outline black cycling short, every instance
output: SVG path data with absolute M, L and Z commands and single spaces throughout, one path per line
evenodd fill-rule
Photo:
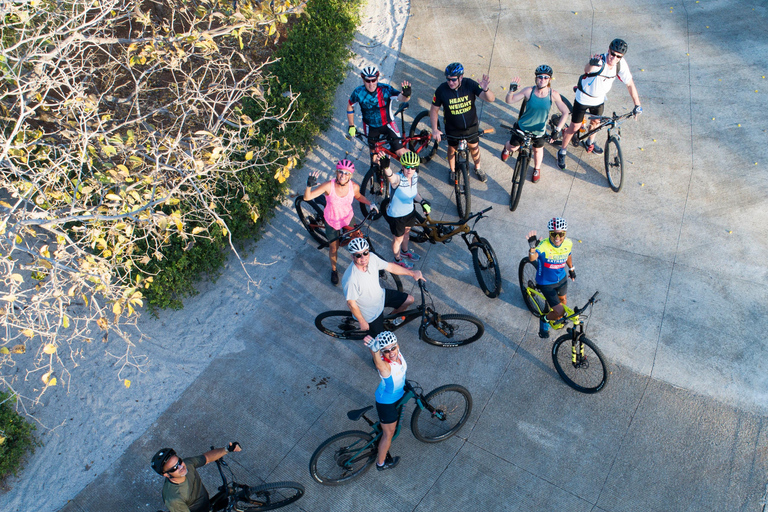
M 512 132 L 509 143 L 514 147 L 518 147 L 522 145 L 525 139 L 516 131 Z M 539 137 L 532 137 L 532 146 L 535 148 L 543 148 L 546 136 Z M 515 130 L 520 128 L 517 121 L 514 125 Z
M 368 140 L 369 147 L 373 150 L 377 141 L 381 139 L 385 139 L 388 141 L 391 152 L 396 152 L 404 147 L 401 142 L 401 136 L 394 121 L 389 124 L 381 127 L 371 127 L 366 125 L 365 129 Z
M 445 133 L 451 137 L 446 137 L 449 146 L 453 147 L 457 147 L 459 143 L 459 139 L 454 139 L 453 137 L 465 138 L 469 144 L 474 144 L 479 142 L 478 125 L 474 125 L 464 130 L 449 130 L 447 127 Z
M 567 276 L 557 283 L 546 285 L 537 285 L 541 291 L 550 307 L 553 308 L 560 303 L 559 297 L 566 296 L 568 283 L 567 280 Z
M 385 289 L 385 308 L 391 308 L 396 309 L 402 306 L 408 298 L 408 294 L 404 292 L 400 292 L 396 290 L 389 289 Z M 369 323 L 369 327 L 368 334 L 374 337 L 385 330 L 384 327 L 384 311 L 378 317 Z
M 389 404 L 383 404 L 376 401 L 376 407 L 380 422 L 383 424 L 387 424 L 396 423 L 399 418 L 397 403 L 400 401 Z
M 603 114 L 604 107 L 604 103 L 597 106 L 588 106 L 580 104 L 578 101 L 574 101 L 574 103 L 571 115 L 571 123 L 580 123 L 583 121 L 585 113 L 588 111 L 593 115 L 599 116 Z
M 408 214 L 401 217 L 393 217 L 385 216 L 390 226 L 391 233 L 395 236 L 398 237 L 404 236 L 406 227 L 412 227 L 418 223 L 415 208 Z

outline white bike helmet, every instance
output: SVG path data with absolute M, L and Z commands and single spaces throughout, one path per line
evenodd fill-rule
M 565 219 L 558 217 L 556 217 L 549 220 L 548 225 L 548 231 L 567 231 L 567 223 Z
M 374 352 L 378 352 L 383 349 L 389 346 L 395 345 L 398 341 L 394 333 L 387 331 L 383 331 L 376 336 L 371 344 L 371 348 Z
M 346 247 L 349 252 L 353 254 L 369 250 L 369 245 L 366 239 L 362 237 L 358 237 L 352 239 Z
M 379 70 L 374 66 L 369 66 L 364 68 L 363 68 L 361 72 L 361 77 L 365 79 L 378 78 L 380 74 Z

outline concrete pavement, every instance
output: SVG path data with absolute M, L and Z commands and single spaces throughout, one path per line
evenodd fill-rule
M 448 61 L 462 61 L 469 76 L 490 73 L 497 102 L 482 106 L 482 126 L 510 122 L 518 110 L 503 103 L 506 84 L 517 74 L 529 86 L 536 65 L 547 62 L 555 69 L 554 87 L 573 100 L 571 89 L 589 54 L 605 50 L 613 36 L 629 41 L 628 58 L 645 110 L 639 121 L 622 125 L 622 147 L 628 164 L 625 188 L 617 195 L 607 187 L 601 157 L 569 149 L 568 170 L 556 169 L 553 147 L 547 147 L 541 182 L 526 184 L 516 212 L 507 210 L 511 167 L 497 158 L 505 137 L 501 132 L 482 140 L 482 157 L 488 183 L 473 182 L 473 212 L 492 204 L 491 218 L 477 224 L 478 232 L 491 241 L 502 263 L 503 293 L 497 300 L 486 299 L 476 284 L 470 254 L 459 239 L 448 245 L 416 247 L 433 296 L 443 309 L 479 315 L 486 323 L 486 336 L 466 348 L 440 349 L 418 341 L 415 325 L 398 331 L 409 366 L 408 376 L 428 390 L 446 383 L 461 383 L 472 392 L 475 410 L 460 435 L 438 445 L 422 445 L 405 429 L 391 450 L 403 459 L 398 469 L 384 473 L 371 472 L 346 487 L 322 487 L 309 478 L 308 461 L 315 448 L 331 434 L 363 427 L 347 420 L 345 411 L 371 404 L 377 379 L 366 350 L 358 344 L 324 337 L 313 326 L 313 317 L 324 310 L 344 308 L 342 294 L 328 283 L 327 252 L 317 250 L 298 222 L 290 200 L 286 200 L 255 251 L 274 257 L 275 266 L 265 271 L 271 287 L 236 333 L 227 352 L 214 359 L 184 394 L 105 472 L 66 506 L 64 511 L 159 510 L 161 482 L 146 463 L 158 447 L 173 444 L 182 455 L 204 452 L 210 444 L 238 438 L 246 450 L 228 458 L 244 482 L 296 480 L 307 486 L 306 497 L 286 510 L 328 511 L 393 510 L 762 511 L 765 507 L 767 473 L 766 376 L 768 353 L 762 334 L 768 326 L 765 303 L 766 191 L 765 101 L 768 48 L 765 4 L 757 1 L 576 1 L 560 2 L 414 0 L 392 82 L 408 79 L 415 85 L 410 115 L 426 107 Z M 612 376 L 605 390 L 593 397 L 569 389 L 553 370 L 548 343 L 536 337 L 537 325 L 525 308 L 517 284 L 517 265 L 525 250 L 525 232 L 544 229 L 553 214 L 568 218 L 578 279 L 569 289 L 569 303 L 580 304 L 596 290 L 602 292 L 587 329 L 611 362 Z M 342 138 L 341 122 L 325 136 L 305 169 L 292 177 L 294 190 L 301 191 L 308 170 L 325 170 L 347 150 L 365 168 L 366 152 Z M 448 218 L 455 213 L 442 146 L 440 155 L 421 170 L 422 193 Z M 626 89 L 618 82 L 609 95 L 607 111 L 632 108 Z M 372 237 L 384 248 L 391 236 L 383 221 L 377 221 Z M 346 93 L 360 80 L 352 74 L 337 96 L 337 112 L 343 112 Z M 202 475 L 211 490 L 219 477 L 208 467 Z

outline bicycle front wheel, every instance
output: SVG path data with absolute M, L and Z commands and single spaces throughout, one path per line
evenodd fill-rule
M 371 220 L 376 220 L 381 217 L 389 201 L 389 187 L 387 182 L 381 179 L 375 166 L 371 166 L 366 174 L 360 187 L 361 194 L 371 201 L 377 204 L 379 211 L 371 216 Z M 361 202 L 359 204 L 360 210 L 364 218 L 369 214 L 369 206 Z
M 522 189 L 526 179 L 529 160 L 529 156 L 526 154 L 519 154 L 516 163 L 513 175 L 509 207 L 510 211 L 515 211 L 521 197 Z
M 604 152 L 604 158 L 606 174 L 610 188 L 617 193 L 621 190 L 624 180 L 624 174 L 623 157 L 618 138 L 614 136 L 610 136 L 607 141 Z
M 424 399 L 435 412 L 431 413 L 429 409 L 418 407 L 414 410 L 411 420 L 411 428 L 414 435 L 418 440 L 427 443 L 433 443 L 443 441 L 455 435 L 464 425 L 468 421 L 472 408 L 472 400 L 471 395 L 467 389 L 459 385 L 446 385 L 437 388 L 426 395 Z
M 326 236 L 324 214 L 321 208 L 316 205 L 314 201 L 305 201 L 300 194 L 295 200 L 295 208 L 301 223 L 313 238 L 320 244 L 327 244 L 328 241 Z
M 347 431 L 333 436 L 322 443 L 312 455 L 309 467 L 312 478 L 320 484 L 332 486 L 346 483 L 360 476 L 372 466 L 377 453 L 377 446 L 372 442 L 373 438 L 370 434 L 360 431 Z
M 469 181 L 468 164 L 465 158 L 460 163 L 458 153 L 456 156 L 456 179 L 454 183 L 454 189 L 458 215 L 462 220 L 466 219 L 470 212 L 471 204 L 471 195 Z
M 572 334 L 565 334 L 556 340 L 552 348 L 552 355 L 553 363 L 558 373 L 565 383 L 577 391 L 589 394 L 596 393 L 602 390 L 608 379 L 608 373 L 603 354 L 590 340 L 583 336 L 574 342 Z
M 410 127 L 409 136 L 408 149 L 413 152 L 419 155 L 421 164 L 425 164 L 430 161 L 436 152 L 438 147 L 438 142 L 432 139 L 432 133 L 431 122 L 429 116 L 429 111 L 426 110 L 419 113 L 415 118 Z
M 350 311 L 338 310 L 324 312 L 318 315 L 315 319 L 315 325 L 320 331 L 329 336 L 340 339 L 362 340 L 368 332 L 361 329 L 359 323 Z
M 242 494 L 238 496 L 233 510 L 245 512 L 247 511 L 252 512 L 272 510 L 283 507 L 300 499 L 303 495 L 305 491 L 304 487 L 300 483 L 287 481 L 266 484 L 254 487 L 244 487 Z
M 495 252 L 486 238 L 478 237 L 478 244 L 474 245 L 471 249 L 476 277 L 481 288 L 488 298 L 494 298 L 498 297 L 501 291 L 501 275 L 499 263 Z
M 443 315 L 433 314 L 433 316 L 425 326 L 420 327 L 420 338 L 430 344 L 443 347 L 451 348 L 469 344 L 479 339 L 484 334 L 484 325 L 481 320 L 471 315 L 451 314 L 447 314 Z
M 534 316 L 541 317 L 547 308 L 546 301 L 541 293 L 536 289 L 536 276 L 538 268 L 536 263 L 532 262 L 525 256 L 519 264 L 519 282 L 522 295 L 526 306 Z

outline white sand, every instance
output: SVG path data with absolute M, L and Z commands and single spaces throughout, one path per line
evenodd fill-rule
M 0 497 L 0 511 L 54 511 L 65 505 L 120 457 L 128 447 L 148 429 L 217 356 L 242 350 L 242 342 L 234 335 L 254 315 L 260 301 L 269 300 L 299 250 L 306 246 L 300 237 L 283 237 L 269 229 L 264 237 L 248 256 L 248 270 L 260 284 L 249 286 L 238 262 L 230 261 L 218 282 L 199 284 L 200 295 L 186 301 L 184 310 L 162 312 L 158 321 L 146 316 L 140 322 L 144 338 L 133 352 L 143 364 L 142 371 L 127 366 L 117 377 L 122 363 L 106 354 L 122 355 L 125 351 L 123 341 L 114 339 L 105 344 L 95 342 L 86 348 L 85 355 L 72 370 L 70 388 L 60 385 L 45 394 L 42 404 L 32 411 L 39 422 L 54 429 L 39 428 L 38 437 L 44 443 L 28 461 L 20 477 L 8 481 L 11 490 Z M 408 16 L 408 0 L 371 0 L 366 8 L 353 48 L 356 53 L 347 82 L 338 89 L 336 104 L 345 103 L 351 89 L 360 82 L 357 70 L 367 65 L 378 65 L 385 79 L 393 74 Z M 327 137 L 322 136 L 316 151 L 308 160 L 307 167 L 328 168 L 327 159 L 333 157 Z M 291 201 L 285 200 L 273 222 L 301 229 Z M 34 396 L 38 381 L 36 377 L 18 386 L 24 395 Z M 304 169 L 291 176 L 292 190 L 302 187 L 308 170 Z M 135 479 L 153 478 L 148 469 L 143 474 L 126 476 Z M 127 390 L 123 384 L 124 377 L 133 382 Z M 145 501 L 155 503 L 155 495 Z M 162 483 L 157 480 L 158 493 Z M 137 507 L 146 505 L 139 500 Z

